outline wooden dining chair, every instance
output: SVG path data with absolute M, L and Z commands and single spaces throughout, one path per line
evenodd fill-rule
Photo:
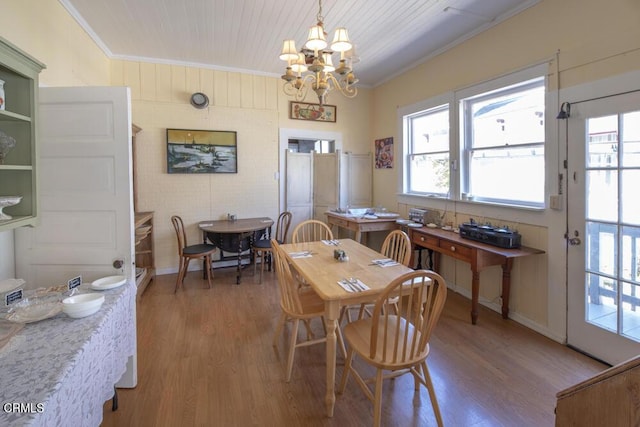
M 408 267 L 411 259 L 411 244 L 409 236 L 403 230 L 394 230 L 387 235 L 382 245 L 381 252 L 385 257 L 392 259 L 401 264 Z M 398 308 L 398 297 L 391 297 L 388 302 L 389 306 L 394 307 L 397 314 Z M 358 318 L 362 318 L 366 306 L 362 305 Z
M 333 233 L 327 224 L 318 220 L 306 220 L 297 225 L 294 229 L 292 235 L 292 243 L 299 243 L 323 240 L 333 240 Z
M 403 230 L 394 230 L 387 235 L 382 245 L 381 252 L 384 257 L 391 259 L 405 266 L 409 266 L 411 255 L 411 243 L 408 235 Z M 361 319 L 365 313 L 371 314 L 371 312 L 366 308 L 372 304 L 362 303 L 359 307 L 358 319 Z M 352 306 L 346 306 L 341 314 L 341 318 L 346 315 L 348 323 L 351 321 L 350 310 L 356 307 Z M 392 297 L 389 301 L 389 306 L 393 307 L 397 311 L 398 297 Z
M 273 339 L 273 346 L 277 348 L 278 340 L 287 321 L 292 322 L 291 336 L 288 351 L 286 371 L 286 382 L 290 382 L 292 372 L 295 349 L 301 347 L 322 343 L 326 343 L 326 335 L 316 339 L 307 323 L 313 319 L 320 318 L 324 327 L 324 301 L 309 287 L 301 288 L 295 279 L 285 255 L 276 240 L 272 239 L 272 245 L 280 298 L 281 315 Z M 298 330 L 300 321 L 304 321 L 307 326 L 307 341 L 298 342 Z M 340 328 L 336 329 L 338 344 L 344 356 L 346 352 Z
M 349 348 L 339 389 L 340 394 L 345 392 L 349 374 L 353 376 L 365 394 L 374 403 L 374 427 L 381 426 L 382 380 L 409 373 L 414 377 L 416 392 L 419 392 L 419 384 L 424 385 L 427 389 L 438 425 L 443 426 L 442 419 L 426 361 L 430 351 L 429 340 L 441 314 L 447 295 L 447 287 L 443 278 L 435 272 L 423 270 L 408 273 L 393 280 L 377 298 L 371 318 L 364 318 L 348 324 L 344 327 L 343 334 Z M 353 361 L 355 355 L 376 369 L 374 392 L 367 384 L 374 378 L 366 380 L 355 369 Z M 403 303 L 399 305 L 399 313 L 393 314 L 386 308 L 389 298 L 397 295 Z
M 261 240 L 256 240 L 253 244 L 256 260 L 259 256 L 261 261 L 260 276 L 260 283 L 262 283 L 262 279 L 265 263 L 268 259 L 271 264 L 273 250 L 270 239 L 263 239 Z M 275 235 L 275 239 L 281 244 L 285 243 L 288 235 L 288 231 L 291 223 L 292 216 L 292 212 L 285 211 L 280 214 L 277 221 Z M 254 276 L 255 274 L 257 265 L 254 261 Z
M 387 235 L 382 245 L 381 252 L 385 257 L 392 259 L 403 265 L 408 266 L 411 258 L 411 243 L 408 235 L 403 230 L 394 230 Z
M 176 292 L 180 283 L 184 288 L 184 281 L 190 260 L 195 259 L 204 259 L 206 267 L 206 271 L 208 283 L 208 287 L 211 288 L 211 277 L 213 276 L 212 267 L 212 255 L 218 249 L 213 245 L 204 243 L 200 244 L 188 245 L 186 233 L 183 221 L 180 216 L 174 215 L 171 220 L 177 236 L 179 260 L 179 270 L 174 293 Z

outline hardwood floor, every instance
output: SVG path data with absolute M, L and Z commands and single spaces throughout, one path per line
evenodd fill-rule
M 325 347 L 320 345 L 297 349 L 291 383 L 284 382 L 286 328 L 276 351 L 272 345 L 273 332 L 280 312 L 274 272 L 265 271 L 262 285 L 249 268 L 240 286 L 235 285 L 235 273 L 232 269 L 216 271 L 212 289 L 207 289 L 200 272 L 188 273 L 184 288 L 173 294 L 176 275 L 159 276 L 147 289 L 138 305 L 138 386 L 134 389 L 119 389 L 119 410 L 111 412 L 111 402 L 105 403 L 103 426 L 358 426 L 372 424 L 372 406 L 353 379 L 349 380 L 345 394 L 337 396 L 334 417 L 325 417 Z M 431 354 L 427 360 L 446 426 L 553 426 L 557 392 L 604 370 L 606 366 L 481 307 L 478 325 L 469 324 L 469 300 L 450 291 L 444 311 L 431 342 Z M 423 426 L 436 425 L 427 392 L 423 387 L 415 399 L 413 377 L 407 375 L 384 383 L 383 426 Z M 338 356 L 337 381 L 342 373 L 343 359 Z M 318 322 L 312 327 L 319 335 L 323 331 Z

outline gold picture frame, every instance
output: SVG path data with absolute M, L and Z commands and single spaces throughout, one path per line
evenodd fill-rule
M 337 108 L 335 105 L 331 105 L 323 104 L 324 105 L 302 102 L 290 101 L 289 108 L 289 118 L 295 120 L 303 120 L 336 123 Z
M 195 130 L 187 129 L 166 129 L 167 143 L 167 173 L 171 174 L 176 173 L 237 173 L 237 133 L 232 131 Z

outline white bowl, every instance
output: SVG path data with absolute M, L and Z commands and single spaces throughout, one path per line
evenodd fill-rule
M 76 318 L 84 317 L 93 314 L 99 310 L 104 301 L 104 296 L 96 293 L 89 293 L 87 294 L 82 294 L 66 298 L 62 302 L 62 310 L 71 317 Z
M 13 218 L 9 215 L 3 212 L 3 208 L 17 205 L 22 200 L 22 196 L 0 196 L 0 220 L 8 220 Z
M 79 309 L 71 311 L 63 306 L 63 312 L 72 318 L 81 318 L 86 317 L 95 313 L 100 310 L 101 306 L 99 305 L 95 307 L 90 307 L 83 309 Z

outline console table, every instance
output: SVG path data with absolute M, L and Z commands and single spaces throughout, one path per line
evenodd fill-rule
M 477 324 L 480 274 L 481 270 L 489 266 L 502 265 L 502 317 L 507 319 L 509 311 L 509 301 L 511 281 L 510 274 L 514 259 L 527 256 L 544 253 L 544 251 L 523 246 L 516 249 L 506 249 L 462 238 L 456 233 L 434 228 L 423 227 L 409 229 L 411 242 L 421 248 L 426 248 L 429 252 L 429 257 L 432 263 L 431 268 L 435 271 L 439 270 L 440 255 L 446 255 L 469 263 L 472 271 L 472 289 L 471 318 L 472 324 Z
M 363 233 L 375 231 L 389 231 L 397 229 L 398 227 L 396 223 L 397 218 L 388 218 L 366 219 L 349 215 L 332 212 L 326 212 L 327 222 L 331 228 L 342 228 L 356 232 L 355 233 L 354 240 L 362 244 Z
M 270 236 L 270 229 L 274 222 L 270 217 L 260 217 L 258 218 L 252 218 L 238 219 L 233 221 L 227 220 L 203 221 L 198 224 L 203 233 L 203 243 L 209 241 L 222 251 L 236 253 L 237 265 L 236 285 L 240 283 L 242 270 L 242 252 L 252 249 L 252 241 L 256 233 L 264 231 Z M 249 257 L 253 256 L 250 252 Z M 224 258 L 222 254 L 220 258 Z
M 0 412 L 0 426 L 98 426 L 102 423 L 104 402 L 114 397 L 114 386 L 126 372 L 128 359 L 135 357 L 136 345 L 136 314 L 135 309 L 136 287 L 133 282 L 120 287 L 100 292 L 105 296 L 105 301 L 98 312 L 88 317 L 74 319 L 61 312 L 50 319 L 28 324 L 0 350 L 0 364 L 2 371 L 0 378 L 0 400 L 4 406 Z M 83 284 L 80 288 L 82 292 L 95 292 Z

